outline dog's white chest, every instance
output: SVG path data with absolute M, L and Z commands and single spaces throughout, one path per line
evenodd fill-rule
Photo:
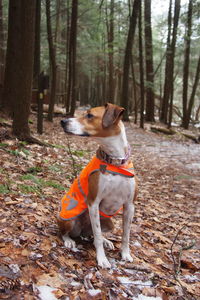
M 123 205 L 125 203 L 131 201 L 132 203 L 133 199 L 134 192 L 135 186 L 135 182 L 134 178 L 130 178 L 124 177 L 120 175 L 104 174 L 101 173 L 100 176 L 99 180 L 98 193 L 97 198 L 100 204 L 100 210 L 104 212 L 104 213 L 108 215 L 112 215 L 116 213 Z

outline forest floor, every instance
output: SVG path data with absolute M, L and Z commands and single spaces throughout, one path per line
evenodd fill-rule
M 158 299 L 200 299 L 200 145 L 184 139 L 180 135 L 170 136 L 154 133 L 147 129 L 143 131 L 131 123 L 126 124 L 128 139 L 132 149 L 132 156 L 139 183 L 139 194 L 135 205 L 136 211 L 132 227 L 130 245 L 134 263 L 121 262 L 119 252 L 121 243 L 122 223 L 120 214 L 114 218 L 115 228 L 113 232 L 106 235 L 114 244 L 115 250 L 106 251 L 112 266 L 111 270 L 99 269 L 96 264 L 94 247 L 92 241 L 81 239 L 76 240 L 77 247 L 72 250 L 65 249 L 58 233 L 56 218 L 60 200 L 64 193 L 69 187 L 74 177 L 74 169 L 79 171 L 95 153 L 97 147 L 94 141 L 87 138 L 68 136 L 63 132 L 59 124 L 61 118 L 57 117 L 53 124 L 44 121 L 45 133 L 41 136 L 35 134 L 35 126 L 31 124 L 33 135 L 55 146 L 49 147 L 34 145 L 30 145 L 8 137 L 0 142 L 0 295 L 0 299 L 26 300 L 39 299 L 45 300 L 64 299 L 111 299 Z M 31 116 L 31 120 L 35 120 L 35 116 Z

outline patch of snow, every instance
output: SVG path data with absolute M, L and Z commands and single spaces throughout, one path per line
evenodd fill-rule
M 135 298 L 134 296 L 133 300 L 162 300 L 162 298 L 158 297 L 154 297 L 146 296 L 141 294 L 137 296 L 139 297 Z
M 99 289 L 88 289 L 87 291 L 90 296 L 94 297 L 100 293 L 101 293 L 101 290 Z
M 80 252 L 80 250 L 78 248 L 74 247 L 70 249 L 72 250 L 70 251 L 75 252 Z
M 144 282 L 139 280 L 133 281 L 132 279 L 131 281 L 129 277 L 121 276 L 117 277 L 117 278 L 120 282 L 121 284 L 125 285 L 130 284 L 135 285 L 139 288 L 146 286 L 152 286 L 152 282 L 150 281 L 146 281 Z
M 120 281 L 120 283 L 124 285 L 125 284 L 131 284 L 135 283 L 128 278 L 129 277 L 120 276 L 116 278 Z
M 137 241 L 136 240 L 133 244 L 134 246 L 141 247 L 141 244 Z
M 9 268 L 11 269 L 14 274 L 15 272 L 15 274 L 20 272 L 20 269 L 18 265 L 16 264 L 9 264 Z
M 196 282 L 200 279 L 195 275 L 184 275 L 183 277 L 190 282 Z
M 51 293 L 54 291 L 56 291 L 56 289 L 48 286 L 36 286 L 37 290 L 38 288 L 39 294 L 39 299 L 42 300 L 57 300 L 57 299 L 54 294 Z
M 79 288 L 79 290 L 82 286 L 83 285 L 79 282 L 73 280 L 73 281 L 69 284 L 75 288 Z
M 125 272 L 132 275 L 138 273 L 138 271 L 134 269 L 124 269 Z
M 193 169 L 200 169 L 200 163 L 193 163 L 185 165 L 188 167 L 186 168 Z

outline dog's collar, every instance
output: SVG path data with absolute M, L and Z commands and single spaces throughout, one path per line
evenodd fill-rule
M 116 166 L 120 166 L 125 164 L 128 160 L 131 154 L 131 148 L 129 144 L 128 146 L 128 150 L 124 158 L 114 158 L 109 155 L 105 152 L 99 147 L 96 153 L 96 157 L 101 160 L 108 164 L 111 164 Z

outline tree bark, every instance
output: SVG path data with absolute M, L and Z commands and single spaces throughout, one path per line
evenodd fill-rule
M 153 53 L 152 38 L 151 17 L 151 0 L 145 0 L 144 4 L 144 9 L 145 25 L 144 29 L 145 33 L 145 50 L 146 70 L 146 121 L 154 122 L 155 121 L 154 116 L 154 80 L 153 59 Z
M 142 4 L 141 2 L 139 9 L 139 21 L 138 28 L 139 34 L 138 32 L 139 38 L 139 58 L 140 76 L 140 128 L 144 128 L 144 70 L 143 55 L 143 51 L 142 34 Z
M 36 6 L 35 25 L 35 36 L 34 55 L 34 60 L 33 79 L 33 88 L 38 89 L 38 77 L 40 73 L 40 33 L 41 15 L 41 0 L 36 0 Z
M 167 121 L 167 117 L 169 98 L 170 89 L 169 85 L 170 67 L 170 61 L 171 51 L 170 47 L 171 43 L 171 36 L 172 18 L 172 0 L 170 0 L 169 4 L 168 17 L 168 27 L 167 46 L 166 53 L 165 72 L 164 93 L 162 101 L 161 113 L 160 117 L 160 121 L 164 122 L 165 124 Z
M 172 127 L 171 126 L 173 109 L 173 104 L 174 86 L 174 63 L 176 48 L 177 32 L 179 19 L 180 11 L 180 0 L 175 0 L 174 15 L 173 30 L 172 34 L 171 53 L 171 61 L 170 66 L 171 66 L 170 70 L 170 74 L 171 76 L 169 77 L 170 87 L 170 101 L 168 121 L 168 128 Z
M 191 41 L 192 25 L 192 16 L 193 4 L 193 0 L 189 0 L 188 9 L 187 20 L 186 31 L 184 40 L 185 44 L 184 55 L 183 74 L 183 92 L 182 96 L 183 114 L 183 118 L 182 123 L 183 127 L 187 126 L 187 114 L 188 94 L 188 83 L 189 75 L 190 55 L 190 45 Z
M 192 109 L 194 104 L 195 96 L 199 81 L 200 77 L 200 54 L 199 56 L 196 72 L 195 78 L 193 86 L 192 91 L 189 102 L 187 113 L 187 118 L 185 123 L 184 126 L 185 129 L 188 129 L 191 116 Z
M 114 0 L 110 0 L 110 10 L 109 21 L 107 26 L 108 28 L 108 56 L 109 66 L 108 70 L 109 74 L 109 78 L 108 83 L 109 83 L 108 88 L 108 98 L 109 102 L 114 103 L 114 56 L 114 49 L 113 45 L 114 41 Z
M 174 62 L 176 46 L 177 32 L 180 10 L 180 0 L 175 0 L 174 12 L 174 16 L 172 36 L 171 42 L 170 43 L 171 22 L 171 0 L 170 0 L 170 4 L 168 18 L 168 30 L 167 51 L 166 60 L 165 79 L 164 92 L 162 109 L 161 114 L 161 121 L 170 126 L 171 121 L 172 117 L 170 114 L 172 114 L 173 99 L 174 79 Z
M 5 56 L 5 52 L 4 48 L 5 40 L 4 30 L 3 19 L 3 7 L 2 0 L 0 0 L 0 95 L 1 97 L 2 86 L 3 86 L 4 74 L 4 70 Z M 1 98 L 0 99 L 0 104 L 1 102 Z
M 25 140 L 30 137 L 30 131 L 28 123 L 28 119 L 30 111 L 30 104 L 32 84 L 33 70 L 34 44 L 35 16 L 35 10 L 36 0 L 21 0 L 15 1 L 9 0 L 9 14 L 8 37 L 6 63 L 4 96 L 6 107 L 9 108 L 13 115 L 13 133 L 19 138 Z
M 53 120 L 53 114 L 55 102 L 56 94 L 56 78 L 57 74 L 55 50 L 53 41 L 52 30 L 51 19 L 50 4 L 51 4 L 50 0 L 46 0 L 46 8 L 47 28 L 48 41 L 49 49 L 49 56 L 51 68 L 51 85 L 50 96 L 49 109 L 47 119 L 52 122 Z
M 120 105 L 126 109 L 124 114 L 123 117 L 124 120 L 129 120 L 129 107 L 128 109 L 129 103 L 129 74 L 130 66 L 132 51 L 133 43 L 135 32 L 137 21 L 138 11 L 140 3 L 140 0 L 134 0 L 133 8 L 132 10 L 132 14 L 130 18 L 128 34 L 126 45 L 124 60 L 123 69 L 122 94 L 121 97 Z
M 67 100 L 68 106 L 70 103 L 70 110 L 69 115 L 73 116 L 75 111 L 76 105 L 76 88 L 77 90 L 76 83 L 77 79 L 76 68 L 76 57 L 77 37 L 77 28 L 78 8 L 78 0 L 72 0 L 72 5 L 71 24 L 70 28 L 69 47 L 69 66 L 68 81 Z

